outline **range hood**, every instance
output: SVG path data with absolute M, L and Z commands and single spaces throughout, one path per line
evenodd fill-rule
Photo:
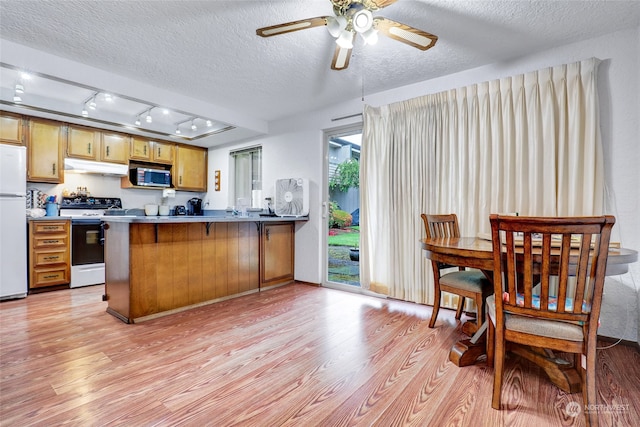
M 84 160 L 72 158 L 64 158 L 64 167 L 65 171 L 80 173 L 87 173 L 114 176 L 128 176 L 128 166 L 123 164 L 118 164 L 102 162 Z

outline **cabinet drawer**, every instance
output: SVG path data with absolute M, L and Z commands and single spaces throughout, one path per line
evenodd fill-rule
M 68 222 L 64 221 L 65 222 L 49 222 L 51 221 L 44 222 L 34 221 L 33 228 L 33 233 L 65 233 L 67 232 Z
M 68 243 L 68 239 L 67 235 L 33 235 L 33 248 L 36 249 L 46 248 L 61 247 L 66 247 Z
M 69 278 L 70 272 L 67 266 L 62 267 L 45 269 L 41 268 L 34 270 L 34 276 L 31 285 L 32 288 L 49 286 L 61 284 L 67 284 L 70 282 Z
M 46 266 L 53 264 L 68 264 L 67 254 L 67 250 L 61 250 L 59 251 L 36 251 L 34 255 L 35 255 L 34 264 L 35 267 Z

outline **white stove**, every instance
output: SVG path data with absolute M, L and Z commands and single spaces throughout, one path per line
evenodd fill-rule
M 104 242 L 102 220 L 107 209 L 118 209 L 122 207 L 120 198 L 76 197 L 63 197 L 60 210 L 60 216 L 71 218 L 71 286 L 73 288 L 105 283 Z

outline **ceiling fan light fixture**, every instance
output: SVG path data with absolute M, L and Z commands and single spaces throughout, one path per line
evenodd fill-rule
M 22 98 L 20 96 L 18 92 L 15 92 L 13 98 L 13 102 L 16 103 L 20 103 L 22 102 Z
M 337 45 L 344 49 L 352 49 L 353 47 L 353 34 L 351 31 L 347 30 L 343 30 L 340 35 L 336 40 Z
M 16 83 L 15 86 L 15 93 L 21 94 L 24 93 L 24 86 L 20 83 Z
M 378 41 L 378 32 L 375 28 L 371 28 L 364 33 L 360 33 L 364 41 L 367 45 L 375 45 Z
M 327 24 L 327 28 L 329 32 L 334 38 L 338 38 L 347 25 L 347 20 L 344 16 L 340 16 L 332 17 L 330 16 L 326 18 Z
M 361 9 L 354 14 L 352 18 L 353 28 L 356 32 L 363 33 L 367 31 L 372 28 L 373 22 L 373 16 L 370 10 L 366 9 Z
M 81 113 L 82 116 L 84 117 L 88 117 L 89 114 L 86 108 L 83 108 L 82 112 Z

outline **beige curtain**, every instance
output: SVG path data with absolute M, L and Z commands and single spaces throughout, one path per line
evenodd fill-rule
M 365 106 L 361 164 L 361 242 L 360 275 L 362 287 L 400 299 L 429 304 L 433 302 L 433 284 L 430 264 L 424 258 L 418 240 L 424 236 L 420 213 L 457 213 L 462 234 L 468 236 L 490 232 L 488 217 L 490 213 L 518 212 L 523 215 L 589 215 L 602 213 L 604 179 L 596 84 L 598 59 L 592 59 L 425 96 L 376 108 Z

